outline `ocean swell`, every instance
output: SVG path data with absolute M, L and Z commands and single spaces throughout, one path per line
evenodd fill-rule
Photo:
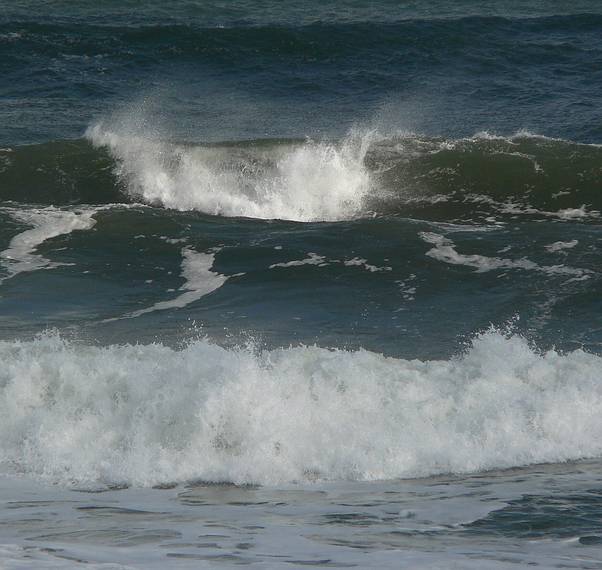
M 0 465 L 3 473 L 23 473 L 62 483 L 123 483 L 143 486 L 175 481 L 198 480 L 272 484 L 320 479 L 374 480 L 456 473 L 599 456 L 602 452 L 602 408 L 601 357 L 578 350 L 564 355 L 553 351 L 538 353 L 522 338 L 491 331 L 476 337 L 464 355 L 445 361 L 401 360 L 361 350 L 356 352 L 303 347 L 258 352 L 248 349 L 228 350 L 200 340 L 177 352 L 162 345 L 93 347 L 70 343 L 51 333 L 29 342 L 0 342 L 0 404 Z

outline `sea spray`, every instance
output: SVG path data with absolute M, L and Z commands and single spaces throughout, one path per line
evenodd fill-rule
M 371 185 L 370 175 L 363 162 L 371 140 L 371 133 L 352 133 L 339 144 L 308 141 L 272 149 L 275 153 L 262 156 L 228 152 L 224 149 L 186 146 L 163 142 L 148 134 L 124 127 L 113 129 L 99 123 L 87 129 L 86 136 L 95 146 L 106 146 L 117 161 L 116 173 L 126 186 L 128 193 L 149 203 L 179 210 L 196 210 L 215 215 L 301 221 L 318 221 L 348 219 L 360 214 Z

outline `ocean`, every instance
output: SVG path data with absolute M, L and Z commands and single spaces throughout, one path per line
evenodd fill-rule
M 251 1 L 15 0 L 0 5 L 0 568 L 257 568 L 602 568 L 602 3 L 596 0 L 415 1 Z

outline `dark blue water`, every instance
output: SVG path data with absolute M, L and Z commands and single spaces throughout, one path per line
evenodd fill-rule
M 18 144 L 79 137 L 90 122 L 124 104 L 145 100 L 169 126 L 174 136 L 194 141 L 342 134 L 353 125 L 366 123 L 388 129 L 408 129 L 434 135 L 465 136 L 484 129 L 509 134 L 520 128 L 590 143 L 601 140 L 599 116 L 602 55 L 599 41 L 602 13 L 599 2 L 581 0 L 568 6 L 562 2 L 486 2 L 424 3 L 310 2 L 294 8 L 273 2 L 198 3 L 181 1 L 167 8 L 161 2 L 146 2 L 143 10 L 121 2 L 105 2 L 101 11 L 87 2 L 11 3 L 0 14 L 2 144 Z
M 583 0 L 576 2 L 305 2 L 295 6 L 274 2 L 84 2 L 13 2 L 0 8 L 0 470 L 7 482 L 2 494 L 48 498 L 52 493 L 15 482 L 19 476 L 60 485 L 62 538 L 47 534 L 54 523 L 4 517 L 26 527 L 44 564 L 63 558 L 163 567 L 166 547 L 185 566 L 200 557 L 190 529 L 188 492 L 213 495 L 208 483 L 259 485 L 272 498 L 261 503 L 259 521 L 288 504 L 318 555 L 306 560 L 296 538 L 286 543 L 286 564 L 393 567 L 399 548 L 424 565 L 450 558 L 464 568 L 540 562 L 547 567 L 599 567 L 599 458 L 602 454 L 602 295 L 602 4 Z M 151 539 L 127 534 L 120 509 L 140 509 L 138 487 L 174 487 L 179 504 L 175 530 L 153 529 Z M 114 498 L 106 529 L 87 511 L 83 551 L 73 551 L 74 515 L 62 494 L 82 491 L 135 487 Z M 265 567 L 271 539 L 246 558 L 243 547 L 212 544 L 226 564 L 247 563 Z M 4 533 L 0 557 L 16 567 L 24 558 L 22 540 L 12 531 Z M 154 545 L 128 559 L 115 554 L 114 545 Z M 220 490 L 214 502 L 224 520 L 235 517 Z M 253 504 L 256 487 L 235 487 L 239 502 Z M 423 502 L 415 507 L 407 478 L 413 478 Z M 316 526 L 340 529 L 318 540 Z M 278 485 L 295 488 L 301 499 L 293 501 Z M 328 501 L 322 505 L 311 488 L 318 483 Z M 164 524 L 147 512 L 144 525 Z M 523 558 L 508 559 L 508 550 L 517 549 Z M 267 533 L 297 524 L 282 522 Z

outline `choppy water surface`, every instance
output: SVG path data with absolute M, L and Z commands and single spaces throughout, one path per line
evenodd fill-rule
M 602 12 L 597 2 L 416 3 L 325 2 L 294 7 L 273 3 L 146 3 L 145 9 L 125 3 L 50 2 L 39 4 L 19 0 L 0 13 L 0 564 L 8 568 L 293 567 L 425 568 L 602 567 L 600 459 L 602 454 L 601 251 L 602 182 L 601 67 Z

